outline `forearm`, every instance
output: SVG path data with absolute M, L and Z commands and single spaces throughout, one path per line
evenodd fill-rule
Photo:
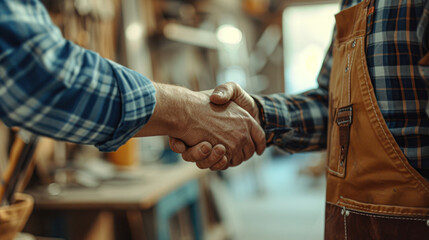
M 14 1 L 0 1 L 0 7 L 7 12 L 0 17 L 0 53 L 0 102 L 0 119 L 10 126 L 20 126 L 38 134 L 62 140 L 86 144 L 94 144 L 104 151 L 112 151 L 116 149 L 136 133 L 149 119 L 155 105 L 155 91 L 151 82 L 139 74 L 100 57 L 98 54 L 81 48 L 65 40 L 61 35 L 58 29 L 50 22 L 49 17 L 39 1 L 26 2 Z M 17 16 L 23 13 L 27 14 L 25 18 Z

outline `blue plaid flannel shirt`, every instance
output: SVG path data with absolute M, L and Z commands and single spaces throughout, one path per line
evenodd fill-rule
M 151 116 L 155 105 L 155 89 L 151 81 L 138 73 L 103 58 L 93 52 L 84 49 L 64 39 L 59 30 L 52 22 L 44 6 L 37 0 L 0 0 L 0 118 L 6 125 L 22 127 L 37 134 L 51 137 L 57 139 L 79 143 L 96 145 L 101 151 L 113 151 L 123 144 L 145 125 Z
M 418 62 L 429 55 L 429 0 L 404 1 L 392 0 L 375 0 L 374 4 L 375 10 L 372 21 L 368 21 L 369 32 L 367 36 L 367 57 L 368 67 L 378 104 L 389 129 L 410 163 L 414 167 L 425 176 L 429 178 L 429 120 L 428 116 L 429 106 L 428 94 L 429 90 L 429 66 Z M 255 96 L 260 107 L 262 119 L 262 124 L 266 133 L 268 144 L 274 144 L 290 152 L 326 149 L 327 136 L 328 98 L 329 79 L 332 62 L 332 53 L 330 48 L 324 61 L 318 80 L 319 88 L 297 95 L 275 94 L 261 97 Z M 342 0 L 342 9 L 355 5 L 360 0 Z

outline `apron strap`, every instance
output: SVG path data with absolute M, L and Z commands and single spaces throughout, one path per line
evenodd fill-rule
M 338 109 L 338 111 L 336 121 L 339 127 L 339 131 L 340 137 L 339 135 L 340 153 L 340 164 L 341 168 L 343 166 L 347 156 L 349 144 L 350 134 L 350 127 L 352 123 L 353 115 L 353 105 L 349 105 Z

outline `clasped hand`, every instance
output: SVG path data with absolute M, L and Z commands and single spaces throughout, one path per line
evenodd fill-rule
M 189 118 L 183 135 L 176 137 L 170 136 L 170 146 L 173 151 L 181 153 L 184 160 L 196 163 L 197 166 L 202 169 L 209 168 L 212 170 L 224 170 L 231 166 L 236 166 L 252 157 L 255 152 L 260 155 L 265 149 L 266 145 L 265 134 L 259 123 L 259 111 L 252 97 L 251 97 L 235 83 L 226 83 L 215 88 L 209 97 L 210 101 L 208 104 L 210 108 L 198 108 L 199 104 Z M 211 91 L 199 92 L 207 96 Z M 202 96 L 201 100 L 203 104 L 206 98 Z M 200 113 L 197 115 L 192 115 L 196 113 Z

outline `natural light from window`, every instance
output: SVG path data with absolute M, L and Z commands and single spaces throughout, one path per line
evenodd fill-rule
M 328 4 L 301 6 L 294 6 L 286 8 L 283 14 L 283 38 L 285 62 L 285 87 L 286 93 L 291 94 L 299 93 L 317 87 L 317 76 L 319 72 L 325 55 L 331 41 L 333 29 L 335 22 L 334 16 L 339 10 L 339 4 Z

